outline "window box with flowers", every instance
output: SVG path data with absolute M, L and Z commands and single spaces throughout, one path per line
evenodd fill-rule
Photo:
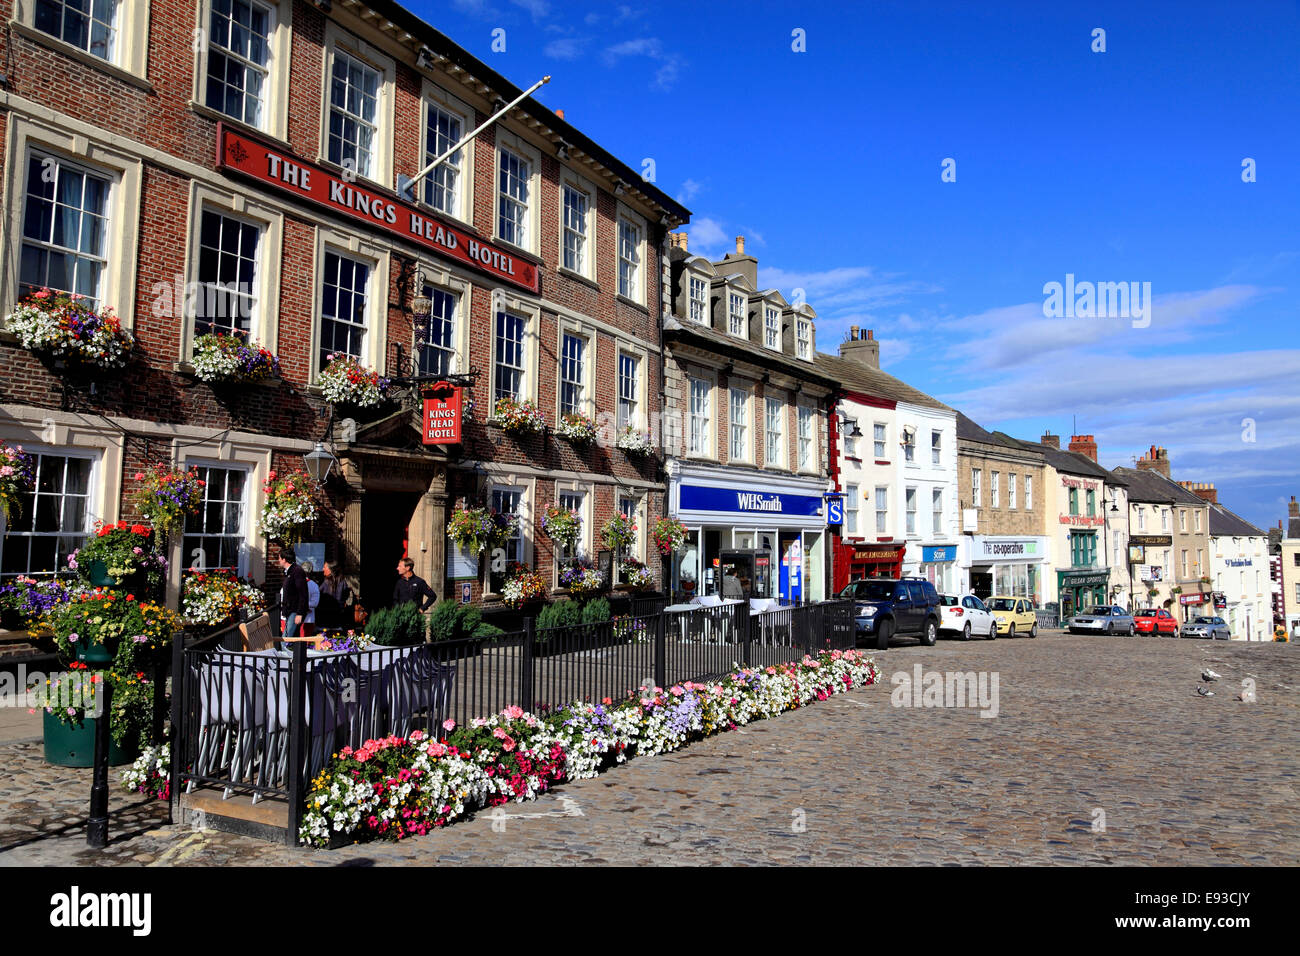
M 297 542 L 318 514 L 316 499 L 318 487 L 315 481 L 302 470 L 296 470 L 286 475 L 281 475 L 274 471 L 270 471 L 263 487 L 266 498 L 259 522 L 259 530 L 268 539 L 285 543 Z
M 647 566 L 636 558 L 627 558 L 618 564 L 618 571 L 621 584 L 632 590 L 644 590 L 653 585 L 653 574 Z
M 518 609 L 527 604 L 539 602 L 545 599 L 546 585 L 541 573 L 533 570 L 527 565 L 512 562 L 506 573 L 506 579 L 501 592 L 505 603 L 512 608 Z
M 113 369 L 125 366 L 135 345 L 134 337 L 122 327 L 119 319 L 107 308 L 97 309 L 84 297 L 41 288 L 24 298 L 6 318 L 5 330 L 16 336 L 22 347 L 53 363 L 56 368 L 70 365 L 87 369 Z
M 149 597 L 159 595 L 165 582 L 167 561 L 155 546 L 153 530 L 147 526 L 120 521 L 115 524 L 97 524 L 95 531 L 80 548 L 68 555 L 67 565 L 89 584 L 96 587 L 130 587 Z
M 214 627 L 240 620 L 249 620 L 265 608 L 266 601 L 264 593 L 250 582 L 241 581 L 231 569 L 216 569 L 209 571 L 192 571 L 187 573 L 182 583 L 180 610 L 186 624 L 208 627 Z
M 572 597 L 581 601 L 600 593 L 604 588 L 605 582 L 603 573 L 588 561 L 575 560 L 561 568 L 558 577 L 560 587 L 568 589 Z
M 193 368 L 195 376 L 202 381 L 212 384 L 250 384 L 265 381 L 279 375 L 279 358 L 271 352 L 246 340 L 244 336 L 219 333 L 207 333 L 196 338 L 194 344 Z
M 146 472 L 137 472 L 134 479 L 142 484 L 134 497 L 134 502 L 140 514 L 161 534 L 181 529 L 187 518 L 197 515 L 202 505 L 205 482 L 199 477 L 197 469 L 192 468 L 187 471 L 175 470 L 161 463 L 156 463 Z
M 525 436 L 542 432 L 547 424 L 544 415 L 532 400 L 518 401 L 508 397 L 504 397 L 497 400 L 494 407 L 494 418 L 501 428 L 512 435 Z
M 616 440 L 616 446 L 630 455 L 637 456 L 648 456 L 654 453 L 654 447 L 650 433 L 637 431 L 630 425 L 624 428 Z
M 557 426 L 556 431 L 559 435 L 576 445 L 590 445 L 596 441 L 599 433 L 598 427 L 595 421 L 587 416 L 577 412 L 564 415 Z
M 462 506 L 453 510 L 447 528 L 447 535 L 457 547 L 475 557 L 487 547 L 503 543 L 513 535 L 518 525 L 519 518 L 517 514 L 504 513 L 483 507 Z
M 326 400 L 333 404 L 365 409 L 377 408 L 386 401 L 390 382 L 376 371 L 365 366 L 351 356 L 333 353 L 326 356 L 327 365 L 317 378 L 317 384 Z

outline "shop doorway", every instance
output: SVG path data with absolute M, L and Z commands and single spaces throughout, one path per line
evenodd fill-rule
M 982 600 L 986 600 L 993 595 L 993 575 L 991 567 L 972 567 L 970 574 L 970 592 Z
M 803 556 L 801 536 L 797 533 L 780 532 L 779 537 L 780 569 L 779 574 L 779 597 L 786 600 L 799 600 L 803 592 Z
M 359 578 L 362 603 L 370 610 L 390 606 L 397 575 L 395 569 L 398 560 L 409 553 L 412 518 L 421 498 L 419 492 L 368 491 L 362 498 L 361 513 L 361 538 Z M 436 592 L 439 582 L 429 582 Z

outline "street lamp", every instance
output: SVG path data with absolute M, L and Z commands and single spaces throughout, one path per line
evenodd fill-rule
M 432 303 L 430 297 L 424 294 L 426 279 L 423 271 L 417 268 L 413 283 L 411 309 L 413 315 L 422 328 L 431 314 Z
M 323 443 L 318 441 L 311 452 L 304 456 L 304 462 L 311 477 L 319 483 L 324 483 L 328 478 L 336 461 L 335 457 L 323 447 Z

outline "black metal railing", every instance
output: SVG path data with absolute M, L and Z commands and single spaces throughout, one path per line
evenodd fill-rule
M 342 653 L 310 651 L 305 643 L 294 643 L 292 651 L 238 652 L 217 634 L 188 645 L 178 640 L 173 652 L 172 747 L 173 795 L 198 787 L 288 802 L 290 842 L 295 842 L 308 784 L 343 746 L 359 748 L 365 741 L 419 730 L 441 736 L 446 720 L 461 724 L 517 704 L 535 713 L 547 713 L 579 701 L 623 700 L 645 687 L 719 678 L 740 665 L 772 665 L 824 650 L 852 648 L 855 640 L 851 601 L 777 607 L 756 613 L 744 602 L 673 612 L 662 607 L 600 623 L 538 630 L 529 618 L 523 631 L 498 636 Z

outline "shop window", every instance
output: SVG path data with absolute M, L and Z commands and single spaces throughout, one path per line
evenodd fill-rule
M 19 575 L 47 575 L 67 570 L 67 557 L 84 543 L 88 527 L 94 460 L 87 456 L 31 452 L 34 465 L 32 491 L 19 494 L 19 507 L 5 528 L 0 565 L 4 578 Z

